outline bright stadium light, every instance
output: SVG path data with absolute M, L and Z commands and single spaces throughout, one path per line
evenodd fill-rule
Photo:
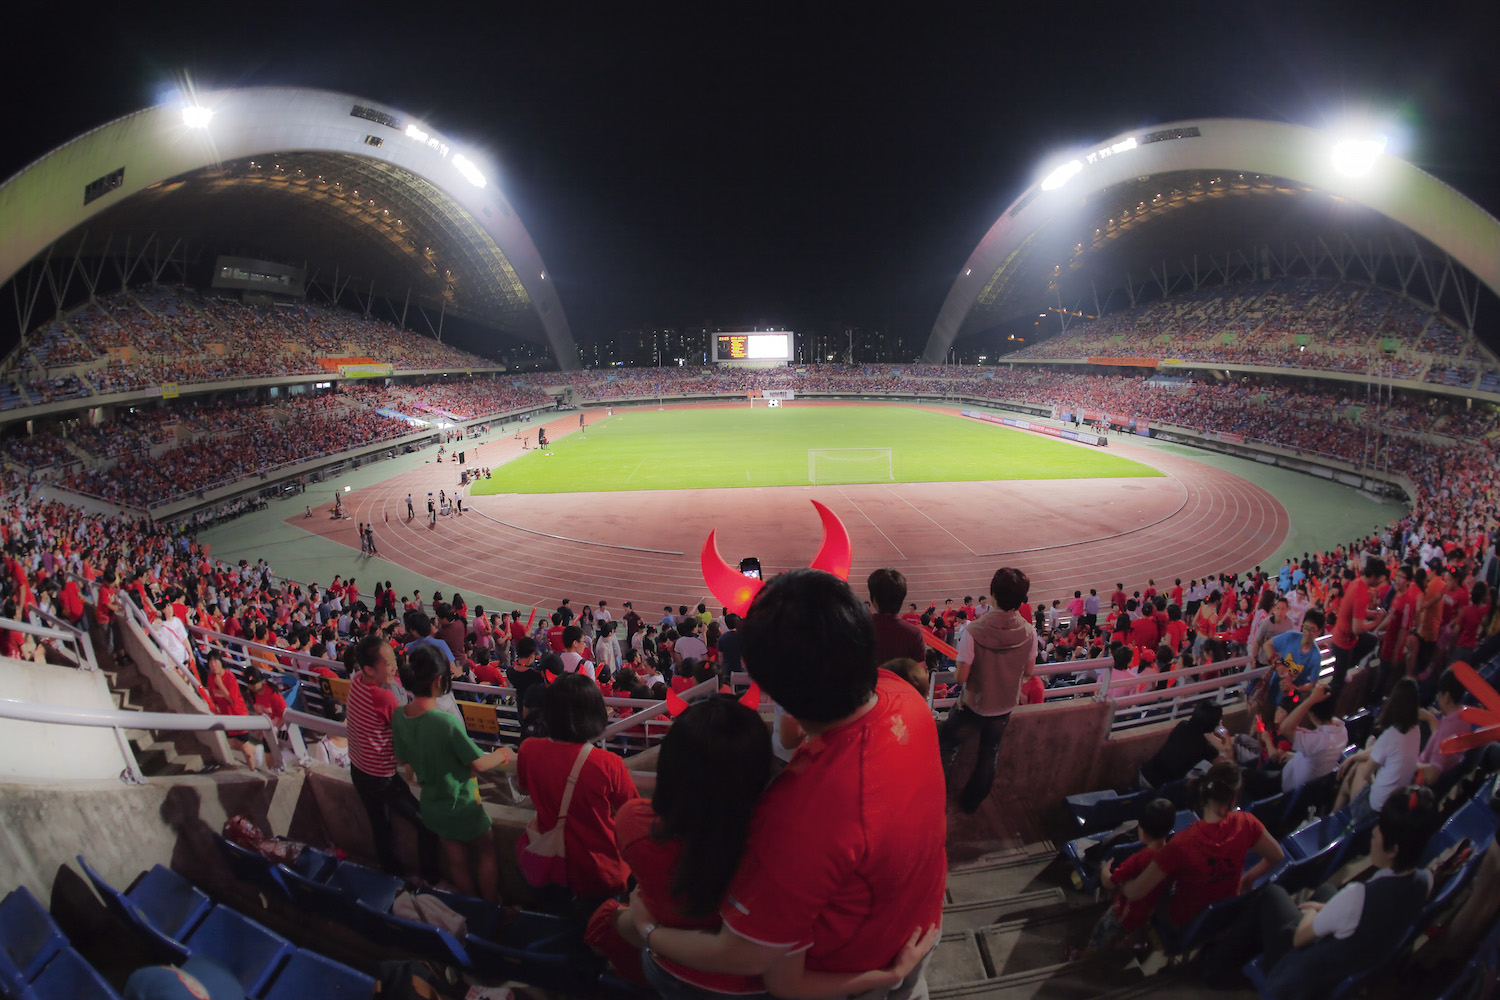
M 460 154 L 455 154 L 452 161 L 455 168 L 471 183 L 478 187 L 483 188 L 487 185 L 484 177 L 471 161 Z
M 1054 190 L 1059 188 L 1084 168 L 1081 160 L 1073 159 L 1059 166 L 1050 172 L 1043 180 L 1040 186 L 1042 190 Z
M 214 113 L 212 110 L 198 105 L 190 105 L 183 108 L 182 115 L 184 125 L 190 128 L 207 128 Z
M 1336 142 L 1332 150 L 1333 163 L 1336 169 L 1349 176 L 1358 177 L 1368 174 L 1376 162 L 1385 151 L 1387 144 L 1387 137 L 1381 133 L 1355 138 L 1345 138 Z

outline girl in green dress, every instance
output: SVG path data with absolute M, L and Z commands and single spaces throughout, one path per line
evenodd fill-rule
M 436 699 L 448 690 L 449 672 L 443 658 L 431 647 L 419 647 L 411 652 L 404 682 L 414 699 L 392 717 L 394 757 L 412 768 L 421 787 L 420 812 L 423 823 L 441 839 L 453 884 L 465 895 L 478 895 L 491 902 L 498 902 L 498 866 L 494 847 L 489 834 L 491 821 L 481 801 L 475 774 L 513 761 L 515 752 L 505 746 L 485 754 L 473 742 L 458 719 L 436 707 Z M 476 877 L 471 877 L 469 864 L 472 853 Z

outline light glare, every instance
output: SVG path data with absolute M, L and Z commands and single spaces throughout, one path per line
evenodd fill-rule
M 1335 144 L 1332 151 L 1332 157 L 1335 168 L 1345 175 L 1357 177 L 1368 173 L 1385 150 L 1388 141 L 1385 135 L 1377 134 L 1368 137 L 1343 139 Z
M 478 187 L 483 188 L 487 185 L 484 177 L 471 161 L 460 154 L 455 154 L 452 161 L 454 166 L 468 181 Z
M 1042 190 L 1054 190 L 1059 188 L 1082 170 L 1083 166 L 1081 160 L 1073 159 L 1057 167 L 1046 176 L 1040 186 Z
M 184 125 L 190 128 L 207 128 L 214 113 L 211 109 L 195 105 L 191 105 L 184 108 L 182 113 Z

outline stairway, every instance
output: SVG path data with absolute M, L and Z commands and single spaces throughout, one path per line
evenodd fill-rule
M 1159 1000 L 1202 995 L 1203 989 L 1191 972 L 1166 971 L 1147 978 L 1124 951 L 1069 961 L 1066 950 L 1082 947 L 1108 902 L 1067 888 L 1061 868 L 1052 868 L 1058 850 L 1050 841 L 1041 841 L 950 866 L 943 916 L 943 932 L 926 974 L 932 1000 L 980 998 L 987 1000 L 1124 1000 L 1148 996 Z M 1229 998 L 1254 998 L 1253 990 L 1217 994 Z
M 148 777 L 163 777 L 203 773 L 209 762 L 203 755 L 203 747 L 194 734 L 187 732 L 158 732 L 142 729 L 126 729 L 125 734 L 132 747 L 141 771 Z M 121 665 L 101 670 L 108 682 L 111 693 L 118 709 L 129 712 L 162 711 L 170 710 L 154 692 L 134 664 L 127 661 Z

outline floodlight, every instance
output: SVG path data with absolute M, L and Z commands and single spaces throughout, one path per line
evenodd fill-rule
M 196 105 L 191 105 L 183 108 L 182 116 L 184 125 L 191 128 L 207 128 L 214 113 L 211 109 Z
M 478 187 L 483 188 L 487 185 L 484 177 L 471 161 L 460 154 L 455 154 L 452 161 L 455 168 L 471 183 Z
M 1335 168 L 1346 175 L 1357 177 L 1368 173 L 1385 150 L 1388 138 L 1382 134 L 1374 134 L 1366 137 L 1342 139 L 1333 146 L 1332 157 Z
M 1083 166 L 1081 160 L 1073 159 L 1059 166 L 1050 172 L 1043 180 L 1040 186 L 1042 190 L 1054 190 L 1059 188 L 1082 170 Z

